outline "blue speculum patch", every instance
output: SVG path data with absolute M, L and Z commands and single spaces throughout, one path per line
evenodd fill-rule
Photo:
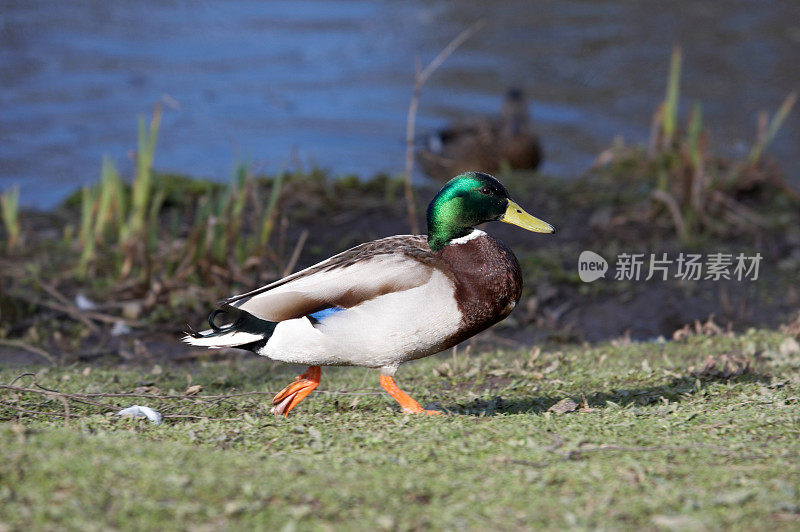
M 332 307 L 324 309 L 308 315 L 308 317 L 316 321 L 321 321 L 325 318 L 337 312 L 341 311 L 346 309 L 338 307 Z

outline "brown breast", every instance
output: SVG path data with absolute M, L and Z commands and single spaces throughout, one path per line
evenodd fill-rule
M 512 251 L 501 242 L 484 234 L 462 244 L 448 245 L 436 254 L 452 273 L 456 289 L 455 295 L 458 307 L 462 314 L 462 326 L 456 335 L 447 340 L 448 347 L 454 345 L 504 319 L 511 311 L 520 299 L 522 288 L 522 278 L 520 266 Z

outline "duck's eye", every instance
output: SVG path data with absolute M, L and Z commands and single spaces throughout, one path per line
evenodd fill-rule
M 483 187 L 480 189 L 480 193 L 486 195 L 492 194 L 489 188 L 487 187 Z

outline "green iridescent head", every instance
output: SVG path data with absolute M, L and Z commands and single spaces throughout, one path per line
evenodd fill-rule
M 502 221 L 516 225 L 535 232 L 552 233 L 555 229 L 548 224 L 528 214 L 510 199 L 508 192 L 498 180 L 487 174 L 476 172 L 468 172 L 459 175 L 446 183 L 430 204 L 427 211 L 428 233 L 428 244 L 433 251 L 439 251 L 452 240 L 468 235 L 475 226 L 488 221 Z

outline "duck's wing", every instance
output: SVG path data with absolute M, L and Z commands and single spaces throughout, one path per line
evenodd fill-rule
M 424 284 L 432 276 L 436 261 L 423 236 L 401 235 L 385 238 L 356 246 L 315 265 L 250 292 L 230 297 L 220 303 L 242 309 L 259 318 L 273 322 L 303 317 L 326 308 L 349 308 L 384 294 L 407 290 Z

